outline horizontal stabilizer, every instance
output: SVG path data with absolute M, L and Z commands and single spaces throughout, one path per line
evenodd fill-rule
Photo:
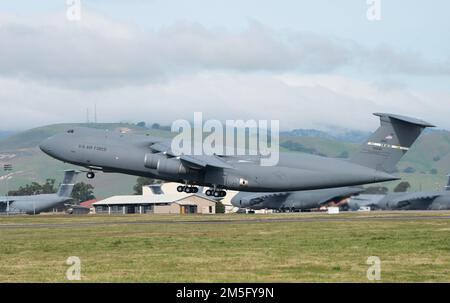
M 393 114 L 383 113 L 374 113 L 374 115 L 379 117 L 382 118 L 384 117 L 387 118 L 393 119 L 407 123 L 412 124 L 419 126 L 426 127 L 434 127 L 436 126 L 432 124 L 422 120 L 410 117 Z

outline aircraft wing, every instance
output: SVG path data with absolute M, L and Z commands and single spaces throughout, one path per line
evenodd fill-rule
M 1 196 L 0 198 L 0 202 L 14 202 L 16 199 L 16 197 L 12 196 Z
M 175 156 L 175 154 L 173 154 L 171 150 L 171 146 L 170 141 L 163 141 L 155 143 L 154 143 L 150 145 L 150 149 L 155 152 L 159 152 L 164 153 L 170 156 Z
M 207 167 L 207 166 L 221 168 L 231 168 L 233 167 L 224 160 L 219 157 L 215 155 L 184 155 L 178 156 L 172 152 L 171 148 L 170 141 L 161 141 L 150 146 L 150 149 L 155 152 L 159 152 L 164 154 L 169 157 L 179 157 L 182 162 L 188 166 L 194 169 L 201 169 Z
M 416 193 L 413 193 L 402 195 L 396 198 L 393 198 L 392 201 L 395 202 L 399 202 L 417 200 L 432 200 L 436 198 L 441 195 L 439 193 L 427 192 L 429 193 L 425 192 L 422 193 L 420 192 Z
M 344 198 L 344 196 L 342 195 L 331 195 L 324 197 L 319 200 L 318 199 L 318 204 L 322 206 L 338 198 Z M 352 195 L 347 195 L 350 196 Z
M 180 156 L 181 161 L 190 166 L 194 165 L 194 167 L 200 168 L 204 168 L 207 166 L 215 167 L 220 168 L 231 168 L 234 166 L 232 166 L 225 161 L 218 157 L 214 155 L 210 156 L 204 155 L 198 156 L 192 155 L 188 155 L 190 156 L 182 155 L 184 156 Z
M 291 193 L 285 192 L 274 192 L 270 193 L 252 193 L 248 195 L 245 197 L 250 203 L 250 205 L 255 205 L 263 202 L 267 199 L 269 198 L 280 197 L 286 197 Z
M 323 205 L 327 203 L 332 201 L 336 202 L 340 202 L 345 199 L 358 194 L 362 193 L 365 189 L 354 187 L 345 187 L 341 188 L 334 188 L 311 191 L 306 191 L 299 193 L 305 195 L 304 199 L 312 199 L 316 201 L 319 205 Z M 308 198 L 308 195 L 310 195 L 313 197 Z M 303 198 L 296 196 L 301 200 Z

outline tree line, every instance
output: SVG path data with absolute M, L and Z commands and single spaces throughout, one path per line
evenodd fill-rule
M 389 191 L 390 190 L 386 187 L 382 186 L 368 186 L 363 193 L 366 194 L 387 194 Z M 410 187 L 411 189 L 411 187 L 410 183 L 406 181 L 402 181 L 394 188 L 393 192 L 407 192 Z

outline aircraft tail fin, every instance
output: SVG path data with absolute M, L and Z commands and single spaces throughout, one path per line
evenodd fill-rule
M 450 191 L 450 173 L 448 176 L 447 174 L 448 180 L 446 187 L 445 185 L 445 190 L 448 191 Z
M 76 177 L 79 173 L 78 171 L 72 170 L 66 170 L 65 172 L 64 179 L 58 190 L 57 195 L 61 197 L 70 197 L 72 193 L 75 184 L 74 183 Z
M 394 172 L 397 164 L 406 153 L 426 127 L 434 127 L 434 125 L 418 119 L 397 115 L 382 113 L 375 113 L 374 115 L 380 117 L 380 121 L 381 125 L 361 147 L 357 152 L 350 157 L 350 162 L 375 169 L 379 171 L 390 173 Z

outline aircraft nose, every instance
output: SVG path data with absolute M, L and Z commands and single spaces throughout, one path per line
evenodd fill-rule
M 240 207 L 241 205 L 241 198 L 237 196 L 233 197 L 231 200 L 231 204 L 236 207 Z
M 231 204 L 236 207 L 237 205 L 236 201 L 237 202 L 234 198 L 232 199 L 231 200 Z
M 46 139 L 40 143 L 39 148 L 45 153 L 51 155 L 52 153 L 52 147 L 53 139 L 52 138 L 48 138 Z

